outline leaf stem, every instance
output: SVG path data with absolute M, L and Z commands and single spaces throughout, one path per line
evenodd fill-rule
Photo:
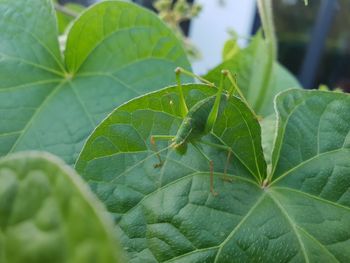
M 264 35 L 267 46 L 268 52 L 268 56 L 265 68 L 264 67 L 262 87 L 260 89 L 259 95 L 257 96 L 257 100 L 255 104 L 256 108 L 256 112 L 259 112 L 262 106 L 264 101 L 271 82 L 274 64 L 277 59 L 277 42 L 273 18 L 272 0 L 257 0 L 258 8 L 261 19 Z M 267 175 L 267 177 L 263 179 L 263 184 L 268 185 L 271 179 L 271 175 Z
M 261 88 L 255 104 L 257 113 L 259 112 L 264 101 L 265 96 L 268 90 L 271 81 L 274 63 L 277 58 L 277 42 L 275 33 L 275 29 L 273 19 L 272 0 L 257 0 L 258 8 L 261 19 L 262 25 L 266 43 L 268 48 L 268 58 L 265 69 L 263 73 L 263 80 Z
M 79 14 L 69 9 L 62 5 L 55 3 L 54 6 L 55 10 L 64 14 L 71 17 L 76 18 L 78 15 Z

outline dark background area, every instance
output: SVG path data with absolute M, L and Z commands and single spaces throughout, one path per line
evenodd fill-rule
M 320 84 L 324 84 L 328 86 L 332 89 L 337 88 L 350 92 L 350 0 L 313 0 L 309 1 L 309 6 L 305 7 L 302 0 L 274 0 L 274 16 L 279 48 L 278 55 L 279 61 L 289 69 L 299 80 L 305 88 L 317 88 Z M 152 6 L 153 0 L 133 0 L 133 2 L 154 10 Z M 85 5 L 91 4 L 94 0 L 59 0 L 60 3 L 73 2 L 79 3 Z M 252 28 L 252 33 L 256 32 L 260 26 L 260 22 L 257 11 Z M 190 22 L 186 22 L 181 25 L 187 34 L 188 33 Z
M 275 22 L 277 35 L 279 42 L 279 60 L 290 70 L 297 76 L 305 88 L 314 88 L 321 84 L 325 84 L 333 88 L 338 87 L 350 92 L 350 0 L 327 0 L 309 1 L 309 6 L 305 7 L 301 0 L 291 5 L 291 1 L 274 0 Z

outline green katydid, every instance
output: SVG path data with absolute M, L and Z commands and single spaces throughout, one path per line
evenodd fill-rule
M 157 148 L 156 143 L 157 140 L 168 140 L 172 142 L 169 147 L 173 148 L 181 155 L 186 154 L 188 143 L 192 144 L 204 158 L 208 160 L 210 171 L 210 191 L 215 197 L 217 194 L 214 189 L 213 177 L 214 169 L 213 161 L 205 154 L 198 144 L 203 144 L 220 149 L 224 150 L 228 152 L 226 164 L 224 171 L 224 179 L 229 179 L 226 175 L 227 167 L 229 163 L 232 152 L 232 150 L 229 146 L 202 141 L 202 137 L 211 132 L 218 116 L 224 111 L 227 102 L 235 90 L 244 101 L 248 105 L 242 93 L 238 87 L 232 74 L 227 70 L 222 71 L 221 81 L 216 95 L 209 97 L 198 102 L 190 109 L 188 110 L 183 93 L 180 76 L 181 73 L 189 75 L 198 79 L 204 83 L 214 87 L 214 84 L 196 75 L 181 68 L 177 68 L 175 71 L 180 102 L 180 107 L 183 118 L 183 120 L 175 136 L 167 135 L 151 135 L 151 146 L 152 144 L 160 163 L 155 164 L 154 167 L 158 168 L 162 166 L 163 162 Z M 224 91 L 223 87 L 225 78 L 229 79 L 232 85 L 229 91 Z

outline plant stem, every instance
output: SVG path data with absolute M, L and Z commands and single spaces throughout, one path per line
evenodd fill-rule
M 277 42 L 275 33 L 275 29 L 273 19 L 272 0 L 257 0 L 258 8 L 262 24 L 264 35 L 268 50 L 268 56 L 264 72 L 263 73 L 263 79 L 262 86 L 260 90 L 259 94 L 255 103 L 256 111 L 259 112 L 261 108 L 263 103 L 271 81 L 274 63 L 277 58 Z
M 75 12 L 70 10 L 67 8 L 59 4 L 56 4 L 55 2 L 54 6 L 55 10 L 64 14 L 71 17 L 76 18 L 78 15 L 79 14 Z
M 265 98 L 267 92 L 271 83 L 272 75 L 275 61 L 277 60 L 277 41 L 276 37 L 274 24 L 273 19 L 272 0 L 257 0 L 258 8 L 262 24 L 264 35 L 268 50 L 268 56 L 266 64 L 264 69 L 262 86 L 260 89 L 259 95 L 256 102 L 256 111 L 259 112 L 261 108 Z M 272 172 L 264 179 L 264 184 L 268 185 L 272 178 Z

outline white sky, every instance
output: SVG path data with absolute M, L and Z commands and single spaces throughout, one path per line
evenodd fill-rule
M 221 54 L 224 43 L 229 37 L 226 31 L 230 28 L 233 29 L 241 36 L 249 36 L 251 32 L 256 7 L 255 0 L 223 0 L 224 4 L 220 6 L 220 0 L 198 0 L 195 2 L 202 4 L 203 9 L 199 16 L 191 22 L 190 35 L 193 43 L 198 47 L 202 55 L 202 59 L 193 63 L 192 63 L 194 72 L 201 74 L 206 73 L 207 71 L 221 62 Z M 247 42 L 243 40 L 239 43 L 244 44 Z

